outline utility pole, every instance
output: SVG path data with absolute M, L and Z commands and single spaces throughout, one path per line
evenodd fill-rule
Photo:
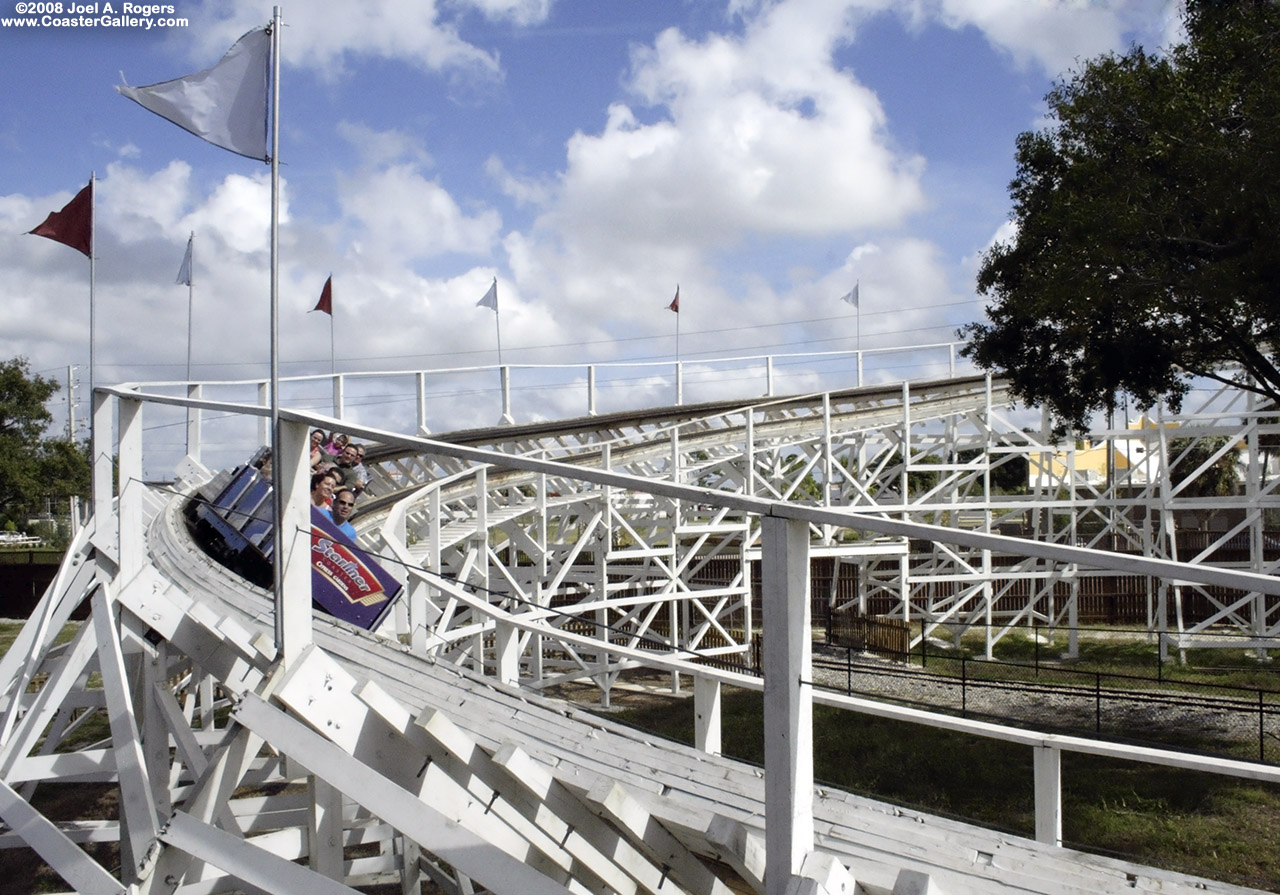
M 75 440 L 75 420 L 74 375 L 75 365 L 68 365 L 66 381 L 67 385 L 68 414 L 67 425 L 67 439 L 73 443 Z

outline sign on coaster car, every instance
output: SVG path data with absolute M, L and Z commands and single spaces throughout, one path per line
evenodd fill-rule
M 374 630 L 381 624 L 402 590 L 402 586 L 374 560 L 347 538 L 321 509 L 311 507 L 312 600 L 334 616 L 367 630 Z

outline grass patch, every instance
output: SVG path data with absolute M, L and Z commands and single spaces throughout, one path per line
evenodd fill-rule
M 1280 788 L 1218 776 L 1075 754 L 1063 754 L 1064 841 L 1071 847 L 1264 889 L 1280 890 Z M 814 709 L 814 762 L 817 781 L 846 791 L 1028 837 L 1034 835 L 1034 805 L 1031 749 L 1021 746 L 816 705 Z M 722 739 L 725 756 L 763 765 L 763 702 L 760 693 L 727 689 L 722 700 Z M 693 700 L 684 699 L 627 708 L 610 715 L 615 720 L 691 745 L 694 737 Z
M 1079 634 L 1076 657 L 1069 656 L 1067 633 L 1058 630 L 1052 643 L 1037 641 L 1047 633 L 1045 629 L 1019 630 L 1009 632 L 992 647 L 992 656 L 996 663 L 1015 663 L 993 672 L 992 663 L 970 662 L 966 673 L 977 678 L 991 676 L 1006 680 L 1035 678 L 1034 666 L 1063 668 L 1082 673 L 1097 673 L 1173 683 L 1270 691 L 1280 695 L 1280 660 L 1264 663 L 1258 661 L 1253 651 L 1241 649 L 1202 649 L 1185 651 L 1186 663 L 1181 661 L 1176 651 L 1161 662 L 1158 644 L 1143 631 L 1090 629 Z M 958 659 L 979 659 L 985 656 L 985 639 L 980 632 L 966 636 L 959 647 L 931 643 L 924 664 L 934 673 L 959 675 Z M 913 664 L 921 664 L 921 656 L 918 650 L 909 657 Z M 1110 686 L 1123 686 L 1122 680 L 1112 680 Z M 1033 666 L 1024 670 L 1017 666 Z

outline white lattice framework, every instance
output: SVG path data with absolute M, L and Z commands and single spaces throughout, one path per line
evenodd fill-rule
M 94 512 L 33 618 L 0 663 L 0 848 L 32 848 L 77 892 L 317 894 L 388 882 L 410 893 L 429 877 L 450 892 L 717 892 L 1048 892 L 1244 890 L 1061 849 L 1061 752 L 1077 751 L 1280 783 L 1276 767 L 1034 733 L 814 692 L 809 667 L 810 557 L 828 550 L 865 566 L 867 586 L 896 589 L 902 612 L 951 629 L 1006 611 L 994 599 L 1006 570 L 1045 583 L 1091 574 L 1137 575 L 1184 588 L 1257 594 L 1250 602 L 1222 600 L 1222 618 L 1255 625 L 1280 592 L 1266 565 L 1235 568 L 1075 546 L 1081 532 L 1053 516 L 1116 511 L 1112 532 L 1150 531 L 1143 544 L 1156 545 L 1167 514 L 1205 508 L 1167 482 L 1146 492 L 1141 530 L 1113 492 L 999 496 L 990 487 L 991 468 L 1057 448 L 1010 425 L 999 384 L 979 378 L 680 407 L 465 433 L 440 442 L 284 408 L 275 477 L 286 507 L 278 550 L 285 586 L 276 600 L 209 560 L 187 532 L 181 509 L 211 474 L 193 455 L 170 487 L 143 485 L 144 408 L 189 407 L 197 431 L 203 415 L 266 416 L 265 408 L 128 388 L 100 389 L 95 401 Z M 813 787 L 810 715 L 812 701 L 1007 740 L 1034 750 L 1036 840 L 1005 837 Z M 306 433 L 317 424 L 381 444 L 360 540 L 389 560 L 410 588 L 401 613 L 381 637 L 356 631 L 310 609 Z M 693 682 L 697 749 L 665 744 L 532 695 L 529 689 L 576 677 L 595 680 L 604 695 L 622 670 L 644 664 Z M 719 695 L 724 685 L 765 690 L 765 772 L 719 757 Z M 1266 415 L 1229 407 L 1184 421 L 1180 436 L 1266 439 L 1273 431 Z M 119 798 L 118 818 L 51 815 L 41 798 L 65 788 L 107 788 Z M 764 680 L 706 665 L 705 659 L 741 651 L 746 631 L 765 630 Z M 1261 509 L 1247 519 L 1261 533 L 1268 492 L 1258 459 L 1250 489 Z M 753 619 L 746 568 L 759 555 L 763 617 Z M 1008 611 L 1008 623 L 1058 612 L 1044 597 Z M 91 616 L 68 643 L 56 639 L 73 610 L 87 602 Z M 994 533 L 1014 518 L 1044 536 L 1018 539 Z M 700 572 L 713 559 L 732 572 L 711 586 Z M 111 863 L 85 845 L 109 843 Z M 1148 436 L 1167 446 L 1171 433 L 1162 427 Z
M 1267 413 L 1230 407 L 1242 395 L 1221 389 L 1197 412 L 1159 419 L 1157 426 L 1092 433 L 1088 441 L 1142 447 L 1143 464 L 1095 482 L 1074 469 L 1079 444 L 1015 426 L 1003 385 L 976 377 L 750 402 L 724 402 L 457 434 L 460 443 L 769 499 L 882 513 L 892 518 L 989 533 L 1010 531 L 1034 540 L 1178 559 L 1178 514 L 1226 512 L 1234 524 L 1209 536 L 1194 562 L 1247 534 L 1250 559 L 1226 565 L 1269 574 L 1280 553 L 1268 559 L 1265 522 L 1276 500 L 1261 448 L 1278 426 Z M 378 454 L 377 503 L 364 511 L 362 526 L 404 562 L 451 576 L 461 584 L 552 612 L 560 622 L 637 642 L 656 642 L 710 656 L 742 651 L 752 626 L 749 561 L 758 556 L 758 529 L 743 514 L 515 473 L 490 478 L 455 467 L 422 469 L 419 459 L 392 451 Z M 814 549 L 859 567 L 860 604 L 877 594 L 892 596 L 889 613 L 924 623 L 917 636 L 961 637 L 974 627 L 984 631 L 988 655 L 1000 638 L 1020 625 L 1064 629 L 1074 650 L 1081 582 L 1115 573 L 1050 563 L 1008 552 L 868 539 L 815 526 Z M 1228 646 L 1265 652 L 1280 643 L 1280 605 L 1259 593 L 1233 593 L 1147 577 L 1146 625 L 1166 648 Z M 444 622 L 432 616 L 435 650 L 479 665 L 483 642 L 437 581 L 421 581 L 426 606 L 443 603 Z M 552 684 L 571 676 L 591 676 L 605 689 L 619 667 L 602 666 L 598 655 L 566 650 L 554 660 L 522 643 L 524 678 Z M 1250 446 L 1240 494 L 1203 497 L 1184 494 L 1207 465 L 1236 445 Z M 1031 487 L 1004 493 L 992 485 L 1000 469 L 1051 468 L 1057 477 L 1038 476 Z M 698 573 L 715 560 L 732 561 L 734 570 L 719 586 L 697 585 Z M 1189 620 L 1181 596 L 1192 587 L 1213 611 Z M 1176 461 L 1210 440 L 1218 449 L 1197 468 Z M 395 484 L 404 480 L 437 484 L 405 490 Z

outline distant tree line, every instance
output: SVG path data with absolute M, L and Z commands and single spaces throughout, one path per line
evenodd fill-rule
M 27 359 L 18 357 L 0 363 L 0 529 L 11 531 L 30 531 L 60 540 L 55 532 L 31 530 L 28 520 L 43 515 L 51 504 L 57 516 L 67 513 L 71 497 L 78 496 L 87 499 L 90 489 L 90 465 L 87 445 L 48 431 L 54 419 L 45 405 L 61 387 L 56 381 L 31 374 Z

